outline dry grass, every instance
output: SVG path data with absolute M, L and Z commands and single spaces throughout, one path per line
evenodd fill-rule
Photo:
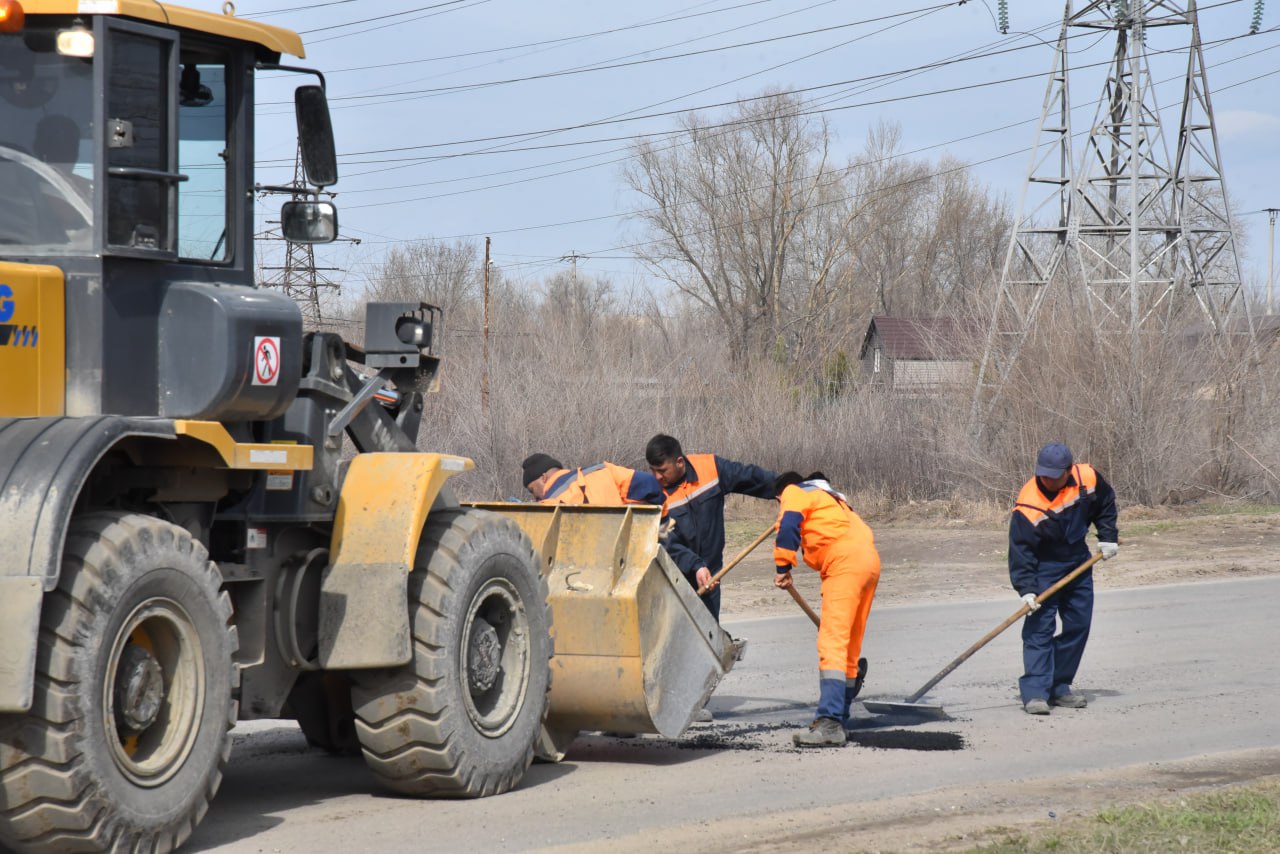
M 1060 826 L 1022 834 L 985 834 L 994 841 L 966 851 L 987 854 L 1036 854 L 1041 851 L 1068 854 L 1183 852 L 1187 854 L 1274 854 L 1280 846 L 1280 782 L 1270 781 L 1256 784 L 1237 786 L 1166 802 L 1148 803 L 1106 810 L 1093 817 L 1069 821 Z

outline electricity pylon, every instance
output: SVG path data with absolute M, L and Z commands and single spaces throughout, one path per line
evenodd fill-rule
M 1046 300 L 1059 293 L 1075 308 L 1086 310 L 1096 329 L 1128 329 L 1135 338 L 1142 331 L 1164 331 L 1192 296 L 1216 333 L 1242 304 L 1241 279 L 1202 50 L 1195 0 L 1181 4 L 1166 0 L 1094 0 L 1075 13 L 1067 1 L 1014 232 L 1009 243 L 992 312 L 971 407 L 971 427 L 995 405 Z M 1072 29 L 1113 30 L 1117 39 L 1106 82 L 1078 163 L 1073 154 L 1067 42 Z M 1170 156 L 1149 67 L 1146 43 L 1148 30 L 1177 26 L 1188 28 L 1187 63 L 1175 152 Z
M 317 329 L 323 322 L 319 296 L 320 290 L 326 288 L 336 289 L 340 286 L 325 274 L 331 272 L 341 272 L 339 267 L 316 267 L 314 245 L 287 241 L 278 228 L 271 228 L 255 237 L 257 241 L 282 241 L 286 243 L 284 266 L 260 266 L 263 278 L 259 285 L 263 287 L 279 287 L 298 303 L 303 315 L 304 329 Z M 295 173 L 291 187 L 298 191 L 291 197 L 295 200 L 305 198 L 308 192 L 299 151 L 295 161 Z M 279 221 L 268 221 L 269 226 L 279 226 Z

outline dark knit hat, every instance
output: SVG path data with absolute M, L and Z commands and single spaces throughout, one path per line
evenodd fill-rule
M 565 468 L 562 463 L 545 453 L 535 453 L 528 456 L 522 463 L 522 483 L 526 488 L 549 470 Z

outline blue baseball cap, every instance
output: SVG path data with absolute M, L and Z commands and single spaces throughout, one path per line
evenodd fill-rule
M 1072 451 L 1063 443 L 1049 443 L 1040 449 L 1037 458 L 1035 472 L 1037 476 L 1052 478 L 1057 478 L 1073 465 Z

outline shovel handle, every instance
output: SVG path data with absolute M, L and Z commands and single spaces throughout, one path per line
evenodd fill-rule
M 794 584 L 785 588 L 799 606 L 811 620 L 815 626 L 820 626 L 820 617 L 811 607 L 795 587 Z
M 702 596 L 716 583 L 743 560 L 771 534 L 776 530 L 776 525 L 772 525 L 763 531 L 744 549 L 719 571 L 712 576 L 712 584 L 697 588 L 697 595 Z
M 909 704 L 916 702 L 933 687 L 966 660 L 1014 623 L 1030 612 L 1030 607 L 1024 603 L 1020 608 L 1003 622 L 971 646 L 917 691 L 904 701 Z M 1103 558 L 1100 552 L 1073 570 L 1036 597 L 1035 602 L 1040 605 Z

